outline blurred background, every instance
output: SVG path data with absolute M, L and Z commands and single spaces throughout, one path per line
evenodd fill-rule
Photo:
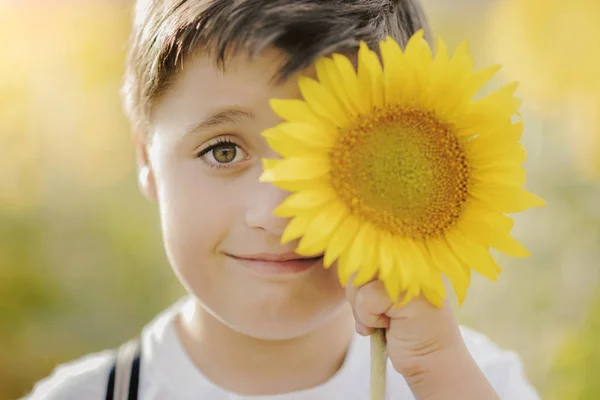
M 118 94 L 130 21 L 131 1 L 88 0 L 66 1 L 0 0 L 0 400 L 15 399 L 29 391 L 37 380 L 48 375 L 56 365 L 87 353 L 115 346 L 138 333 L 144 324 L 184 293 L 167 265 L 161 245 L 156 209 L 137 192 L 133 153 Z M 545 399 L 600 400 L 600 116 L 600 0 L 453 0 L 426 0 L 425 4 L 434 28 L 453 47 L 466 38 L 479 66 L 500 62 L 504 68 L 490 86 L 491 90 L 510 80 L 519 80 L 526 130 L 523 141 L 528 150 L 528 188 L 546 199 L 548 206 L 518 215 L 515 235 L 532 251 L 533 257 L 522 261 L 499 257 L 505 271 L 498 285 L 476 278 L 459 316 L 461 322 L 485 333 L 502 346 L 520 353 L 528 376 Z

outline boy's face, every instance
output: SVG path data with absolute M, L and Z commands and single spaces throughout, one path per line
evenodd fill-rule
M 288 221 L 272 215 L 272 211 L 288 194 L 269 184 L 258 182 L 262 171 L 261 158 L 277 158 L 260 133 L 282 121 L 270 109 L 268 101 L 272 98 L 301 98 L 294 78 L 278 86 L 269 82 L 278 67 L 277 52 L 271 51 L 252 62 L 243 57 L 228 60 L 227 72 L 220 72 L 207 57 L 197 56 L 189 60 L 155 107 L 152 120 L 151 143 L 139 147 L 149 158 L 150 180 L 155 188 L 149 191 L 158 201 L 166 250 L 172 266 L 185 287 L 216 317 L 237 331 L 257 338 L 280 339 L 296 337 L 313 329 L 331 318 L 344 304 L 344 293 L 337 279 L 335 268 L 324 269 L 320 259 L 302 260 L 292 252 L 296 244 L 280 245 L 281 235 Z

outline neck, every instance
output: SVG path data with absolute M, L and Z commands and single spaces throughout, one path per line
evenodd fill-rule
M 278 341 L 257 339 L 235 331 L 218 320 L 196 303 L 189 315 L 181 315 L 177 318 L 176 327 L 182 343 L 191 359 L 207 378 L 225 390 L 244 395 L 266 395 L 293 392 L 317 386 L 329 380 L 341 367 L 353 335 L 354 321 L 349 307 L 345 307 L 333 318 L 320 327 L 300 337 Z

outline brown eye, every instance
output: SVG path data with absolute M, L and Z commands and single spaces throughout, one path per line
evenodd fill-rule
M 221 140 L 205 148 L 196 156 L 202 159 L 207 164 L 212 167 L 231 167 L 246 159 L 248 157 L 243 148 L 234 142 L 224 139 L 226 140 Z
M 218 163 L 226 164 L 232 162 L 236 158 L 237 150 L 237 146 L 232 143 L 222 143 L 215 146 L 212 150 L 212 155 Z

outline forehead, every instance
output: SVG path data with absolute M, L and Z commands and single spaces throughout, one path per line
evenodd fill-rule
M 256 113 L 260 113 L 264 108 L 268 108 L 268 100 L 272 98 L 298 98 L 302 97 L 297 85 L 297 75 L 315 76 L 314 68 L 310 68 L 299 73 L 282 82 L 278 82 L 274 78 L 285 59 L 281 52 L 269 49 L 253 59 L 241 55 L 229 57 L 225 68 L 221 68 L 216 65 L 213 59 L 201 53 L 195 54 L 187 60 L 173 78 L 171 83 L 154 105 L 151 121 L 157 123 L 177 116 L 192 119 L 189 123 L 193 123 L 202 118 L 212 110 L 225 108 L 234 106 L 240 108 L 251 110 Z

